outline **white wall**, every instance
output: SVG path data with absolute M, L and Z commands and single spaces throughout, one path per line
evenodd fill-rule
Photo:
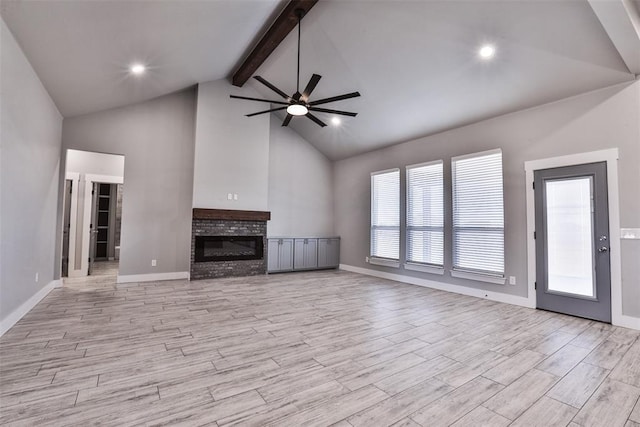
M 126 159 L 124 169 L 126 187 L 123 204 L 119 276 L 126 276 L 150 274 L 183 273 L 189 271 L 191 222 L 196 94 L 193 88 L 138 104 L 65 119 L 63 126 L 63 148 L 70 149 L 123 154 Z M 151 259 L 157 259 L 157 267 L 151 267 Z
M 275 116 L 271 115 L 269 159 L 269 187 L 268 204 L 272 219 L 268 223 L 268 236 L 305 236 L 312 237 L 332 236 L 334 232 L 333 215 L 333 164 L 313 146 L 291 129 L 281 126 L 281 120 Z
M 524 161 L 594 151 L 615 147 L 619 148 L 620 221 L 623 228 L 640 228 L 640 80 L 604 89 L 520 112 L 515 113 L 346 159 L 335 163 L 334 187 L 336 232 L 342 237 L 341 263 L 354 266 L 519 296 L 527 296 L 527 242 Z M 450 159 L 454 156 L 487 150 L 502 147 L 505 190 L 505 275 L 517 277 L 517 286 L 491 284 L 453 278 L 447 274 L 440 276 L 366 264 L 365 257 L 369 254 L 370 194 L 370 172 L 443 158 L 445 167 L 445 189 L 450 188 Z M 622 240 L 622 276 L 623 314 L 640 318 L 640 240 Z M 451 213 L 448 207 L 445 213 L 445 269 L 451 269 Z M 450 206 L 450 194 L 445 199 L 445 206 Z
M 66 171 L 75 173 L 84 174 L 104 175 L 120 177 L 124 177 L 124 156 L 110 154 L 68 149 L 66 157 Z
M 62 117 L 41 82 L 3 21 L 0 18 L 0 48 L 1 52 L 0 85 L 0 248 L 0 335 L 4 332 L 43 296 L 54 280 L 60 267 L 54 261 L 56 249 L 56 228 Z M 36 283 L 35 274 L 39 276 Z
M 268 108 L 270 104 L 231 99 L 229 94 L 236 94 L 244 96 L 261 97 L 258 93 L 247 87 L 243 88 L 234 87 L 224 79 L 200 84 L 198 88 L 197 122 L 196 127 L 193 196 L 193 207 L 206 208 L 267 211 L 268 205 L 269 131 L 269 113 L 248 118 L 246 114 Z M 228 193 L 238 194 L 238 200 L 227 200 Z

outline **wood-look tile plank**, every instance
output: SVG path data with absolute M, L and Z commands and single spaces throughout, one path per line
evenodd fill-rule
M 427 405 L 422 409 L 413 414 L 410 418 L 419 424 L 426 426 L 447 426 L 458 420 L 504 388 L 503 386 L 498 383 L 482 377 L 477 378 L 458 388 L 436 401 Z
M 525 349 L 516 354 L 483 374 L 484 377 L 505 385 L 510 384 L 540 362 L 545 356 L 539 353 L 528 350 Z
M 351 390 L 355 390 L 405 370 L 426 361 L 423 358 L 412 353 L 408 353 L 397 358 L 388 363 L 382 363 L 368 367 L 352 374 L 338 378 L 339 382 Z
M 516 427 L 566 427 L 578 411 L 576 408 L 545 396 L 544 396 L 534 404 L 510 425 Z
M 640 387 L 640 341 L 636 340 L 634 344 L 629 349 L 618 364 L 611 373 L 611 379 L 623 382 L 632 385 L 636 387 Z
M 330 400 L 320 405 L 306 409 L 272 423 L 267 424 L 268 426 L 277 425 L 288 425 L 325 426 L 342 420 L 389 397 L 387 394 L 373 386 L 367 386 Z
M 425 381 L 443 371 L 453 366 L 460 366 L 460 363 L 443 356 L 440 356 L 425 362 L 423 362 L 410 368 L 389 376 L 373 384 L 390 395 L 394 395 Z
M 612 370 L 631 347 L 630 345 L 607 339 L 592 351 L 584 360 L 584 362 L 601 367 L 605 369 Z
M 554 385 L 558 378 L 551 374 L 533 369 L 522 376 L 490 399 L 483 403 L 483 406 L 502 416 L 511 420 L 514 420 L 524 412 L 532 405 Z
M 640 397 L 639 399 L 636 403 L 629 417 L 630 420 L 635 422 L 640 423 Z
M 579 408 L 584 404 L 605 379 L 610 371 L 596 366 L 585 363 L 580 363 L 570 372 L 557 383 L 547 394 L 549 397 L 574 407 Z
M 561 377 L 565 375 L 569 372 L 589 354 L 591 350 L 580 347 L 576 347 L 570 344 L 567 344 L 559 350 L 539 363 L 535 368 L 552 374 Z
M 509 425 L 512 421 L 488 409 L 483 406 L 479 406 L 453 424 L 452 427 L 472 427 L 483 426 L 500 427 Z
M 586 403 L 580 410 L 573 420 L 578 424 L 586 427 L 595 426 L 600 426 L 607 427 L 617 425 L 624 425 L 640 395 L 640 388 L 614 380 L 606 379 L 589 399 Z
M 410 415 L 428 404 L 452 391 L 454 389 L 440 381 L 434 379 L 430 379 L 420 383 L 374 405 L 352 416 L 347 419 L 353 426 L 357 427 L 361 426 L 366 427 L 374 425 L 390 425 Z

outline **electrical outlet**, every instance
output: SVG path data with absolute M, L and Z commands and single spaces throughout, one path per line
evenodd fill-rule
M 39 280 L 39 274 L 37 271 L 35 274 L 35 282 L 38 282 Z
M 365 262 L 368 263 L 369 263 L 370 259 L 368 256 L 366 257 L 365 258 Z
M 514 276 L 509 276 L 509 284 L 512 285 L 516 285 L 516 277 Z
M 234 194 L 233 199 L 237 201 L 238 199 L 238 194 Z
M 233 194 L 232 193 L 228 193 L 227 195 L 227 199 L 230 200 L 234 199 L 233 198 Z
M 157 261 L 156 259 L 152 259 L 151 262 L 151 266 L 153 267 L 157 266 Z

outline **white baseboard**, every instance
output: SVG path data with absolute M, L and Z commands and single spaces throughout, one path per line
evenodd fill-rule
M 430 288 L 489 300 L 521 306 L 529 308 L 533 308 L 529 299 L 525 297 L 521 297 L 517 296 L 456 285 L 430 280 L 390 273 L 343 264 L 338 267 L 343 270 L 349 271 L 372 276 Z
M 159 281 L 174 280 L 185 279 L 189 280 L 190 276 L 190 272 L 171 272 L 167 273 L 155 273 L 149 274 L 127 275 L 117 275 L 117 283 L 125 283 L 142 282 Z
M 0 336 L 2 336 L 43 299 L 53 289 L 62 286 L 62 280 L 53 280 L 46 285 L 30 298 L 6 317 L 0 321 Z
M 631 329 L 640 330 L 640 318 L 624 315 L 618 315 L 613 318 L 612 325 L 619 326 Z

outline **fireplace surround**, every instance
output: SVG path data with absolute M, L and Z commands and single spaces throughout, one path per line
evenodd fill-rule
M 191 280 L 266 274 L 266 221 L 270 219 L 270 212 L 209 209 L 193 209 L 190 276 Z

